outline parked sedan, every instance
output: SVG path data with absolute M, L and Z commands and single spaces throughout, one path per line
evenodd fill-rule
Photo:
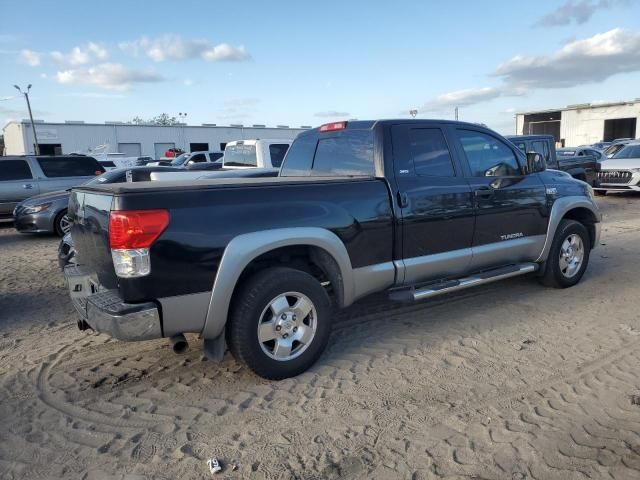
M 602 152 L 590 146 L 582 146 L 584 147 L 566 148 L 562 148 L 556 149 L 556 153 L 558 157 L 583 157 L 592 156 L 599 162 L 605 159 L 605 158 Z
M 66 216 L 69 194 L 69 190 L 60 190 L 31 197 L 18 204 L 14 209 L 13 214 L 16 230 L 22 233 L 55 233 L 61 237 L 68 232 L 70 225 Z M 111 170 L 84 183 L 84 185 L 92 185 L 106 183 L 118 183 L 130 181 L 149 181 L 151 172 L 158 171 L 165 171 L 184 170 L 167 167 L 133 167 L 129 168 Z

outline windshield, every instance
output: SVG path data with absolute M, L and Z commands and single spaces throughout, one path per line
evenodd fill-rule
M 613 155 L 625 146 L 625 144 L 614 144 L 612 145 L 606 149 L 604 153 L 609 156 Z
M 627 145 L 622 149 L 615 154 L 612 158 L 618 159 L 631 158 L 640 158 L 640 145 Z
M 117 183 L 124 182 L 125 176 L 125 170 L 112 170 L 112 171 L 104 173 L 89 180 L 83 183 L 82 185 L 94 185 L 108 183 Z
M 227 166 L 256 167 L 257 165 L 256 149 L 255 145 L 235 144 L 237 145 L 227 145 L 224 152 L 224 165 Z
M 170 164 L 172 166 L 180 166 L 184 164 L 186 162 L 190 155 L 186 153 L 183 153 L 171 161 Z

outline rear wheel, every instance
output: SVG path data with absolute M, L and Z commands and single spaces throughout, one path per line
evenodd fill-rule
M 607 191 L 605 190 L 594 190 L 595 195 L 598 196 L 605 196 L 607 195 Z
M 543 284 L 557 288 L 566 288 L 577 284 L 581 279 L 588 264 L 591 247 L 589 233 L 584 225 L 574 220 L 562 220 L 557 229 L 545 266 L 545 272 L 541 279 Z
M 227 342 L 232 353 L 236 359 L 246 364 L 253 372 L 262 377 L 275 380 L 295 376 L 307 370 L 321 355 L 328 341 L 331 325 L 331 303 L 326 291 L 314 277 L 304 272 L 288 268 L 276 267 L 258 273 L 242 285 L 236 295 L 227 327 Z
M 57 215 L 54 221 L 54 226 L 55 232 L 58 236 L 62 237 L 71 230 L 71 224 L 67 215 L 67 210 L 63 210 Z

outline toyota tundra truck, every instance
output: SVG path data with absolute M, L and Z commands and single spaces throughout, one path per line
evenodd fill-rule
M 333 122 L 300 134 L 289 149 L 278 177 L 93 185 L 73 188 L 68 209 L 78 262 L 65 268 L 66 283 L 80 318 L 78 325 L 127 341 L 170 338 L 176 351 L 184 348 L 186 331 L 200 334 L 207 357 L 220 360 L 226 349 L 258 375 L 270 379 L 282 379 L 303 373 L 320 357 L 330 337 L 333 312 L 375 292 L 388 291 L 390 301 L 413 302 L 521 275 L 534 274 L 546 285 L 563 289 L 578 284 L 587 266 L 591 250 L 599 244 L 601 218 L 590 186 L 563 172 L 547 169 L 539 153 L 526 154 L 494 131 L 475 124 L 427 119 Z

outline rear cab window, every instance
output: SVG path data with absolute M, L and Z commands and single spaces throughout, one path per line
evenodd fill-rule
M 228 166 L 251 167 L 257 167 L 257 158 L 255 145 L 235 144 L 237 145 L 227 145 L 224 152 L 224 164 Z
M 375 176 L 374 157 L 374 135 L 372 129 L 351 129 L 347 128 L 342 130 L 327 132 L 314 131 L 298 136 L 289 149 L 285 157 L 282 169 L 281 176 L 357 176 L 371 177 Z
M 67 157 L 37 157 L 37 161 L 45 176 L 49 178 L 93 176 L 104 172 L 104 168 L 100 165 L 98 161 L 91 157 L 81 156 L 71 156 Z
M 14 160 L 4 160 L 0 161 L 0 181 L 31 180 L 33 177 L 29 166 L 26 160 L 18 159 Z

